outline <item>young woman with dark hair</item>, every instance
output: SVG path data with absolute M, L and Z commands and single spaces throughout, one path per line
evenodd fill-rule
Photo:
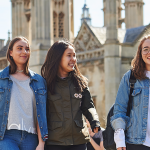
M 97 133 L 99 128 L 100 130 L 100 125 L 97 113 L 92 100 L 87 84 L 87 79 L 80 72 L 77 65 L 76 60 L 76 55 L 74 46 L 70 42 L 62 40 L 62 41 L 56 41 L 48 51 L 46 58 L 41 70 L 41 74 L 45 79 L 47 83 L 48 92 L 47 107 L 48 133 L 48 139 L 46 145 L 47 150 L 86 150 L 86 143 L 90 139 L 88 130 L 83 114 L 89 121 L 93 130 L 95 129 Z
M 47 127 L 46 110 L 46 106 L 47 88 L 45 80 L 39 75 L 28 69 L 30 54 L 30 50 L 29 43 L 27 39 L 23 37 L 15 37 L 10 43 L 7 52 L 7 60 L 9 61 L 10 65 L 0 72 L 0 149 L 3 150 L 44 150 L 44 145 L 47 138 L 48 132 Z
M 114 139 L 116 143 L 117 150 L 149 150 L 150 148 L 150 91 L 150 40 L 150 36 L 147 36 L 142 39 L 138 47 L 137 53 L 136 54 L 132 62 L 132 70 L 134 75 L 136 79 L 136 81 L 132 95 L 133 99 L 132 108 L 130 112 L 130 117 L 126 116 L 130 90 L 130 85 L 129 80 L 131 72 L 131 70 L 126 73 L 123 77 L 120 84 L 117 95 L 116 100 L 114 107 L 114 114 L 111 119 L 111 124 L 115 131 L 114 135 Z M 126 129 L 127 130 L 126 135 L 126 139 L 125 136 L 124 130 Z

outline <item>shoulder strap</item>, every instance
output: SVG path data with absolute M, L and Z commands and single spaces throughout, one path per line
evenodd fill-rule
M 131 68 L 131 73 L 129 81 L 130 83 L 130 91 L 129 98 L 127 111 L 126 115 L 129 116 L 130 116 L 130 111 L 132 108 L 132 95 L 134 87 L 134 85 L 136 82 L 136 78 L 135 78 L 132 70 Z

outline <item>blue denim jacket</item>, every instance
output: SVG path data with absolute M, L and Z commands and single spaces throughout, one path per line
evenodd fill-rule
M 148 113 L 149 95 L 149 79 L 139 80 L 136 81 L 132 95 L 133 97 L 133 101 L 132 108 L 130 113 L 130 117 L 126 116 L 127 109 L 130 91 L 130 85 L 129 80 L 131 72 L 132 71 L 128 71 L 123 77 L 120 84 L 117 95 L 114 107 L 114 114 L 111 118 L 111 124 L 114 130 L 121 128 L 125 130 L 126 129 L 127 130 L 126 135 L 126 142 L 128 143 L 139 144 L 143 144 L 145 140 L 146 136 L 147 124 Z
M 36 102 L 37 118 L 39 125 L 43 141 L 45 141 L 47 137 L 48 133 L 47 125 L 46 112 L 46 105 L 47 93 L 45 80 L 39 75 L 30 70 L 29 69 L 30 81 L 30 86 L 33 91 L 35 95 Z M 13 83 L 11 79 L 10 80 L 9 70 L 9 66 L 4 69 L 5 70 L 0 71 L 0 140 L 4 140 L 3 139 L 7 125 L 8 115 L 9 111 L 9 107 L 11 94 L 12 85 Z

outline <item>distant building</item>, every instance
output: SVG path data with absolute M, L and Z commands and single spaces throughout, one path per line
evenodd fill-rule
M 121 18 L 121 12 L 122 8 L 121 0 L 103 0 L 104 8 L 103 7 L 104 15 L 104 27 L 94 27 L 88 23 L 88 20 L 84 19 L 77 36 L 74 41 L 74 44 L 76 48 L 77 54 L 77 58 L 79 67 L 83 75 L 89 78 L 89 87 L 97 109 L 101 123 L 103 127 L 105 126 L 106 116 L 110 108 L 115 101 L 116 96 L 118 89 L 120 81 L 124 73 L 131 68 L 130 65 L 136 50 L 138 46 L 139 40 L 143 36 L 148 34 L 147 30 L 150 30 L 150 25 L 143 26 L 143 0 L 125 0 L 125 18 Z M 121 29 L 123 21 L 125 24 L 127 29 Z
M 8 39 L 5 46 L 4 45 L 4 39 L 0 39 L 0 70 L 5 68 L 8 64 L 6 57 L 6 54 L 10 40 L 10 33 L 8 30 Z
M 40 70 L 42 65 L 44 62 L 47 52 L 49 48 L 53 43 L 55 41 L 61 38 L 66 38 L 73 42 L 74 38 L 74 23 L 73 4 L 73 0 L 11 0 L 12 6 L 12 38 L 16 37 L 21 35 L 25 37 L 29 40 L 31 47 L 30 69 L 40 74 Z

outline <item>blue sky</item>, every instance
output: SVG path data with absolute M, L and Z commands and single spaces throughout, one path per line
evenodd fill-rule
M 8 29 L 11 33 L 11 4 L 10 0 L 0 0 L 0 39 L 6 39 L 5 41 L 7 40 L 8 36 Z M 98 27 L 102 27 L 103 25 L 103 10 L 102 12 L 103 4 L 103 0 L 86 0 L 87 5 L 88 5 L 92 20 L 92 26 Z M 75 36 L 76 36 L 80 28 L 81 24 L 81 20 L 82 8 L 85 2 L 85 0 L 74 0 L 74 30 Z M 145 4 L 144 7 L 144 25 L 146 25 L 150 23 L 150 19 L 149 15 L 150 13 L 150 0 L 143 0 Z M 122 17 L 124 17 L 124 11 L 122 11 Z M 123 4 L 125 0 L 122 0 L 122 2 Z M 124 4 L 123 7 L 124 9 Z M 124 29 L 124 26 L 123 27 Z

